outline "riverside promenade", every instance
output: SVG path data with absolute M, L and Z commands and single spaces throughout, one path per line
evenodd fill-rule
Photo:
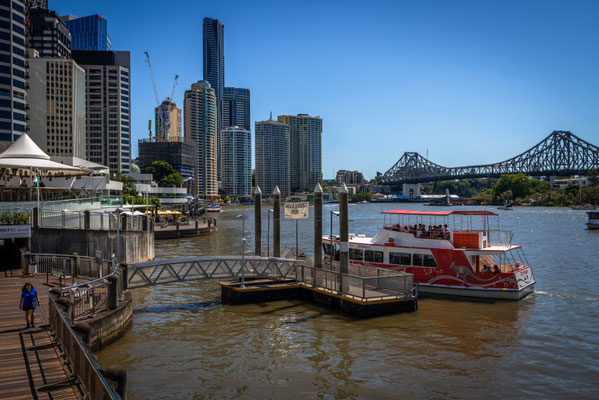
M 48 324 L 48 295 L 47 290 L 52 287 L 58 286 L 58 281 L 52 277 L 46 285 L 46 275 L 24 277 L 20 270 L 4 271 L 0 277 L 0 354 L 0 399 L 79 399 L 83 397 L 80 388 L 69 379 L 70 371 L 59 356 L 61 350 L 53 343 Z M 18 308 L 21 289 L 25 282 L 31 282 L 37 291 L 41 302 L 35 314 L 35 328 L 24 329 L 26 324 L 23 311 Z

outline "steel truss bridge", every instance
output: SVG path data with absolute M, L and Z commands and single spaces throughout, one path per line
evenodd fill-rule
M 580 138 L 568 131 L 554 131 L 547 138 L 528 150 L 510 159 L 493 164 L 458 167 L 446 167 L 433 163 L 416 152 L 405 152 L 401 158 L 383 175 L 377 178 L 378 183 L 392 186 L 407 183 L 418 183 L 458 179 L 493 177 L 498 177 L 505 174 L 523 173 L 529 176 L 556 176 L 585 175 L 589 170 L 599 168 L 599 147 L 592 144 Z
M 296 278 L 296 266 L 306 264 L 295 259 L 249 256 L 245 256 L 243 260 L 241 256 L 203 256 L 205 257 L 182 258 L 153 261 L 134 264 L 130 264 L 127 280 L 128 288 L 132 289 L 140 287 L 184 281 L 241 278 L 242 266 L 245 262 L 244 274 L 246 278 Z

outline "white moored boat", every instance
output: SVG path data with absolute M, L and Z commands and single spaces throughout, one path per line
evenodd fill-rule
M 419 293 L 427 294 L 511 300 L 519 300 L 532 293 L 535 282 L 532 271 L 520 246 L 511 243 L 512 236 L 510 232 L 490 229 L 489 218 L 498 214 L 488 211 L 433 211 L 394 210 L 382 212 L 387 216 L 398 216 L 398 224 L 385 224 L 373 238 L 362 235 L 352 235 L 349 240 L 349 255 L 350 263 L 404 271 L 414 275 L 414 281 L 419 283 Z M 328 236 L 323 236 L 325 257 L 325 262 L 330 260 L 332 241 L 335 259 L 339 258 L 339 237 Z M 482 218 L 480 229 L 473 229 L 473 219 L 476 215 Z M 432 220 L 442 218 L 442 225 L 435 224 Z M 428 227 L 422 224 L 426 218 L 429 223 Z M 447 224 L 453 221 L 452 225 L 449 229 Z

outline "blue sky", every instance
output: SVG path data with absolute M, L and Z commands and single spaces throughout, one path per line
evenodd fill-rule
M 267 119 L 270 111 L 273 115 L 306 113 L 323 117 L 323 175 L 326 180 L 338 169 L 361 169 L 368 179 L 390 168 L 405 151 L 429 152 L 429 160 L 448 167 L 502 161 L 530 148 L 554 130 L 567 130 L 599 146 L 599 1 L 329 1 L 177 1 L 49 0 L 49 7 L 62 15 L 84 16 L 98 13 L 107 19 L 114 50 L 130 50 L 132 68 L 132 138 L 137 155 L 137 139 L 147 137 L 147 120 L 153 119 L 156 103 L 143 51 L 149 51 L 160 97 L 169 96 L 175 74 L 181 76 L 173 99 L 182 108 L 183 91 L 202 78 L 202 18 L 209 17 L 221 20 L 225 27 L 225 85 L 251 89 L 251 123 Z

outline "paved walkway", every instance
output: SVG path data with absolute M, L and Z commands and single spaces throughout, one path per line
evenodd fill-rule
M 4 272 L 0 272 L 0 341 L 0 399 L 81 399 L 82 395 L 78 387 L 68 381 L 68 368 L 64 366 L 58 355 L 59 349 L 53 345 L 48 326 L 48 307 L 47 288 L 58 285 L 56 279 L 51 279 L 47 286 L 45 275 L 24 278 L 19 271 L 13 271 L 13 277 L 8 270 L 6 277 Z M 41 303 L 36 312 L 36 328 L 25 329 L 26 324 L 23 311 L 18 308 L 21 289 L 26 281 L 31 282 L 38 292 Z

